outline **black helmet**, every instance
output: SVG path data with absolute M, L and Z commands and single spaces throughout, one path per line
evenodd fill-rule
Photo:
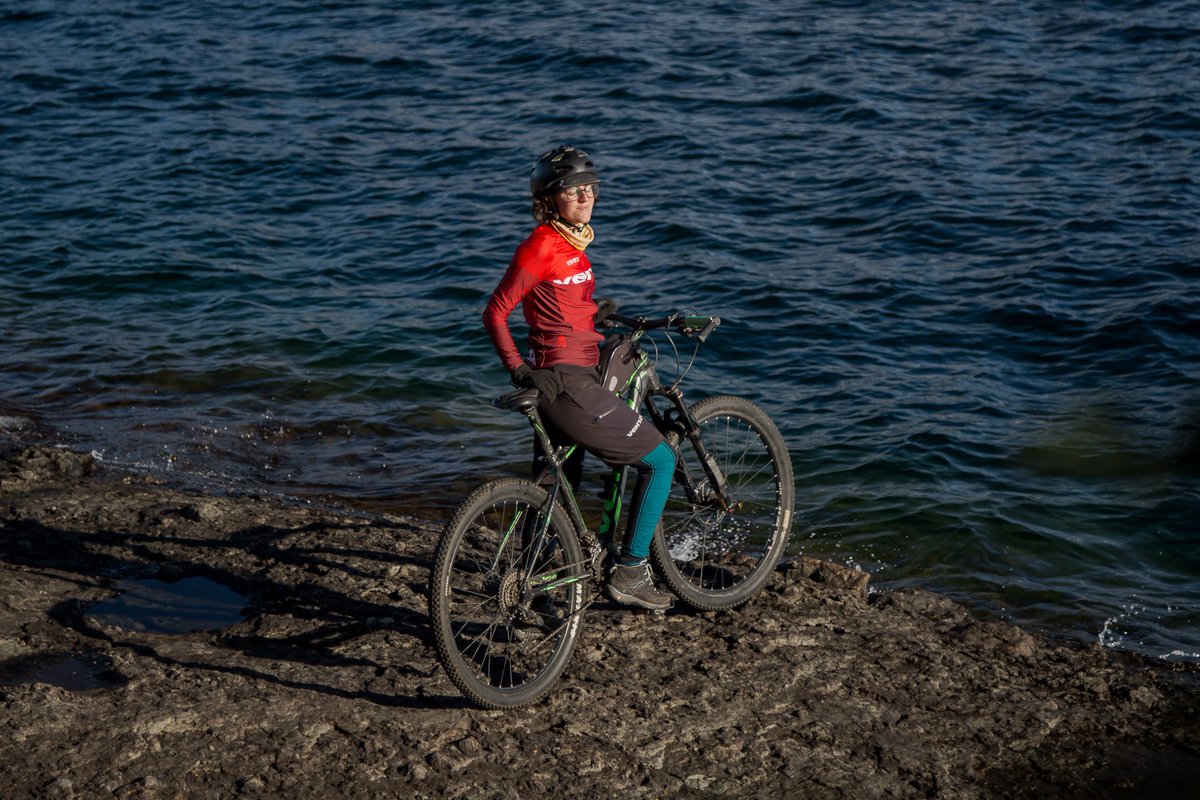
M 539 156 L 531 170 L 531 191 L 534 197 L 541 197 L 568 187 L 600 182 L 594 162 L 587 153 L 570 145 L 562 145 Z

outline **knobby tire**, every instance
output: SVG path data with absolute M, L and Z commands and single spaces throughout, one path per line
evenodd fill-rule
M 780 431 L 764 411 L 746 399 L 720 395 L 701 401 L 690 408 L 701 429 L 701 438 L 727 480 L 732 509 L 723 510 L 711 490 L 693 444 L 687 438 L 669 437 L 678 446 L 682 463 L 676 472 L 668 502 L 651 547 L 651 557 L 657 572 L 669 589 L 688 605 L 701 610 L 727 609 L 743 604 L 760 589 L 786 550 L 794 504 L 794 487 L 790 457 Z M 684 469 L 698 488 L 699 498 L 689 498 L 680 479 L 680 468 Z
M 466 697 L 486 709 L 517 708 L 537 701 L 555 684 L 567 664 L 577 640 L 583 608 L 585 570 L 578 540 L 565 512 L 556 504 L 552 512 L 550 528 L 542 547 L 535 548 L 532 534 L 543 520 L 547 492 L 526 479 L 504 479 L 485 484 L 471 494 L 449 520 L 439 540 L 429 587 L 429 610 L 439 658 L 450 679 Z

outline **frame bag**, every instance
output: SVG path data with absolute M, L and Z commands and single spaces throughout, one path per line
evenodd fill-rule
M 632 384 L 634 378 L 643 364 L 647 362 L 647 356 L 636 343 L 631 334 L 618 334 L 608 338 L 602 346 L 600 352 L 599 366 L 602 386 L 620 397 Z

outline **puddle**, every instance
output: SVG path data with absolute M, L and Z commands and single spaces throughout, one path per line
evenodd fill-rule
M 112 668 L 112 660 L 108 656 L 92 653 L 77 653 L 61 652 L 39 654 L 0 665 L 0 685 L 50 684 L 74 692 L 85 692 L 113 688 L 123 685 L 127 681 Z
M 108 627 L 155 633 L 180 634 L 218 630 L 241 619 L 241 612 L 248 602 L 246 597 L 218 583 L 203 577 L 191 577 L 169 583 L 153 579 L 121 581 L 117 586 L 120 595 L 93 605 L 84 615 L 87 620 Z

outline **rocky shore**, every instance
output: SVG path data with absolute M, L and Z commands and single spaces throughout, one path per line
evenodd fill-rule
M 1001 622 L 980 620 L 944 597 L 920 591 L 867 593 L 868 575 L 804 558 L 783 566 L 762 594 L 740 611 L 715 613 L 675 611 L 660 619 L 601 604 L 590 610 L 576 655 L 557 691 L 535 707 L 515 712 L 486 712 L 466 705 L 439 669 L 427 629 L 424 590 L 439 521 L 332 510 L 265 499 L 193 496 L 145 477 L 109 471 L 86 455 L 50 448 L 11 448 L 0 457 L 0 794 L 7 798 L 451 797 L 1140 798 L 1193 796 L 1200 781 L 1200 671 L 1082 645 L 1048 641 Z M 240 597 L 232 619 L 191 630 L 154 605 L 137 609 L 134 588 L 178 586 L 194 578 Z M 124 611 L 102 614 L 96 609 L 124 596 Z

